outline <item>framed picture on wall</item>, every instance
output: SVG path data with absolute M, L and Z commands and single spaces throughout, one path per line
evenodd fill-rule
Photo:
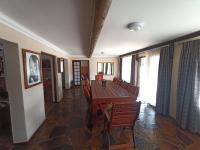
M 24 79 L 25 87 L 26 89 L 39 84 L 42 83 L 41 66 L 41 57 L 40 53 L 39 53 L 32 51 L 24 49 L 22 49 L 23 61 L 24 75 Z
M 58 71 L 59 73 L 63 73 L 64 69 L 64 59 L 62 58 L 58 58 Z

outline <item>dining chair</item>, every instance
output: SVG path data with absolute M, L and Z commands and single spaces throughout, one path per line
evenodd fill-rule
M 83 87 L 86 86 L 91 94 L 91 89 L 90 80 L 87 78 L 83 80 Z
M 103 79 L 103 74 L 98 74 L 95 76 L 95 80 L 100 81 L 104 80 Z
M 118 81 L 118 85 L 122 86 L 123 82 L 121 79 Z
M 136 97 L 138 97 L 139 91 L 139 87 L 138 86 L 130 85 L 129 84 L 127 91 L 128 89 L 128 93 L 129 92 L 135 96 Z
M 125 89 L 128 89 L 129 83 L 125 82 L 127 81 L 122 81 L 121 83 L 121 87 Z
M 83 89 L 84 94 L 90 108 L 91 102 L 91 93 L 88 88 L 89 87 L 85 85 L 84 84 Z
M 119 84 L 120 79 L 116 77 L 115 78 L 114 76 L 113 81 L 115 84 Z
M 113 78 L 113 83 L 117 83 L 118 78 L 116 77 Z
M 105 109 L 103 111 L 105 115 L 104 128 L 104 133 L 106 133 L 108 138 L 109 150 L 113 147 L 119 146 L 120 148 L 120 145 L 110 145 L 110 132 L 112 128 L 121 128 L 125 129 L 127 128 L 131 128 L 132 132 L 132 135 L 134 147 L 135 149 L 135 144 L 134 131 L 135 121 L 136 123 L 140 110 L 141 102 L 135 102 L 131 103 L 125 103 L 113 104 L 112 108 L 111 110 Z M 127 146 L 127 145 L 132 147 L 132 145 L 130 144 L 122 144 Z
M 86 85 L 83 86 L 83 91 L 88 104 L 87 115 L 86 114 L 87 126 L 88 128 L 92 129 L 92 102 L 91 93 Z

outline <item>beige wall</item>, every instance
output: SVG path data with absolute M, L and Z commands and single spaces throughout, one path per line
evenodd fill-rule
M 43 86 L 44 85 L 40 84 L 31 88 L 27 89 L 24 88 L 24 78 L 23 71 L 22 56 L 21 49 L 23 48 L 38 52 L 42 52 L 41 51 L 49 53 L 57 56 L 58 57 L 63 57 L 68 58 L 64 54 L 54 50 L 54 49 L 47 47 L 47 46 L 28 37 L 23 34 L 12 29 L 11 28 L 0 23 L 0 38 L 13 42 L 18 44 L 18 55 L 19 56 L 15 55 L 15 59 L 19 59 L 19 64 L 18 68 L 20 73 L 21 73 L 21 77 L 20 78 L 21 84 L 18 84 L 19 88 L 23 88 L 21 92 L 23 99 L 18 99 L 18 105 L 21 107 L 15 106 L 11 107 L 16 110 L 22 108 L 21 115 L 20 117 L 16 117 L 17 114 L 13 111 L 11 111 L 11 115 L 13 119 L 12 122 L 13 125 L 17 125 L 13 122 L 18 122 L 23 121 L 25 125 L 25 131 L 21 130 L 16 131 L 17 128 L 13 127 L 12 128 L 15 135 L 13 136 L 14 140 L 15 143 L 22 142 L 24 142 L 30 139 L 34 132 L 35 132 L 45 119 L 44 100 L 43 90 Z M 58 73 L 57 84 L 59 91 L 58 90 L 59 100 L 62 96 L 62 85 L 60 85 L 62 82 L 61 75 L 62 74 Z M 18 77 L 18 74 L 12 74 L 14 79 Z M 15 61 L 11 59 L 9 59 L 9 57 L 11 58 L 11 56 L 7 56 L 9 61 Z M 16 53 L 16 49 L 13 49 L 13 54 Z M 23 135 L 22 131 L 26 133 Z M 15 98 L 11 100 L 15 101 Z M 6 68 L 9 69 L 13 69 L 11 68 Z
M 118 77 L 119 75 L 119 58 L 117 57 L 93 57 L 89 59 L 85 58 L 80 58 L 82 57 L 76 58 L 78 57 L 74 57 L 70 58 L 71 62 L 70 60 L 70 66 L 69 64 L 70 70 L 70 81 L 73 80 L 72 69 L 72 60 L 89 60 L 89 65 L 90 69 L 89 67 L 90 75 L 90 80 L 95 80 L 95 76 L 97 73 L 97 62 L 114 62 L 114 75 L 104 75 L 104 79 L 108 80 L 112 80 L 114 76 L 115 78 L 115 76 Z
M 170 102 L 170 106 L 169 115 L 174 118 L 176 118 L 176 105 L 177 89 L 178 76 L 179 64 L 180 57 L 182 46 L 181 44 L 177 44 L 179 45 L 175 45 L 174 50 L 173 64 L 172 71 L 171 87 Z

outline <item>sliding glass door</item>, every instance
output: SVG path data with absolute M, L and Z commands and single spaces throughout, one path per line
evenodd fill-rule
M 156 105 L 156 98 L 157 86 L 158 72 L 160 51 L 156 50 L 154 51 L 147 52 L 142 56 L 144 57 L 139 57 L 138 75 L 138 81 L 137 83 L 140 88 L 139 96 L 138 99 L 144 103 L 148 103 L 154 106 Z

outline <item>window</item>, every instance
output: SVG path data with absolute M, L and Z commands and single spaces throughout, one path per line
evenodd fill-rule
M 126 56 L 128 57 L 123 57 L 122 60 L 122 80 L 123 80 L 130 83 L 131 73 L 131 66 L 132 56 Z
M 114 73 L 114 63 L 112 62 L 98 62 L 97 65 L 97 73 L 103 73 L 105 75 L 113 75 Z

